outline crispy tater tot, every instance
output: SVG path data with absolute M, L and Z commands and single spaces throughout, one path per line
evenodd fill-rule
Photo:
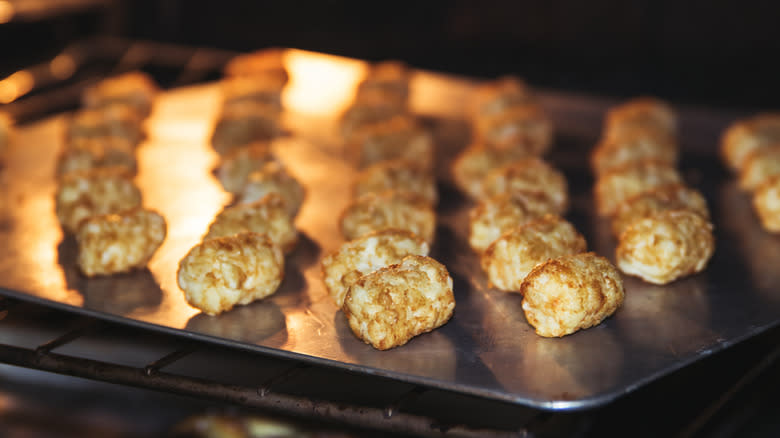
M 389 160 L 379 162 L 368 167 L 359 172 L 353 184 L 353 194 L 355 198 L 359 197 L 368 193 L 380 193 L 390 190 L 414 193 L 426 199 L 434 206 L 438 200 L 438 193 L 435 179 L 432 175 L 412 161 L 402 160 Z
M 572 254 L 550 260 L 536 267 L 526 278 L 521 287 L 523 297 L 522 306 L 527 321 L 534 327 L 537 334 L 544 337 L 561 337 L 599 324 L 606 318 L 613 314 L 623 303 L 625 294 L 622 278 L 613 265 L 605 258 L 592 253 Z
M 658 213 L 662 211 L 685 209 L 699 214 L 705 219 L 709 220 L 710 216 L 706 200 L 699 191 L 680 184 L 672 184 L 645 192 L 631 198 L 619 205 L 612 219 L 612 230 L 615 237 L 619 237 L 625 229 L 638 220 Z
M 284 86 L 289 80 L 289 76 L 287 71 L 284 66 L 284 50 L 277 48 L 270 48 L 236 56 L 227 63 L 223 70 L 225 76 L 234 77 L 240 77 L 257 78 L 263 81 L 273 82 L 280 88 Z
M 205 239 L 228 236 L 250 231 L 266 235 L 286 253 L 293 250 L 298 240 L 298 234 L 286 208 L 286 204 L 279 194 L 271 193 L 257 201 L 246 204 L 239 204 L 225 208 L 217 215 L 214 221 L 210 226 Z
M 505 291 L 519 291 L 523 280 L 535 266 L 550 259 L 564 255 L 580 253 L 586 251 L 586 242 L 584 238 L 569 222 L 555 215 L 547 215 L 543 217 L 514 228 L 504 233 L 497 239 L 481 254 L 480 263 L 492 287 Z
M 362 168 L 385 160 L 404 159 L 415 162 L 424 169 L 431 169 L 434 164 L 435 147 L 432 135 L 417 123 L 416 119 L 412 116 L 404 115 L 394 117 L 380 122 L 364 125 L 354 133 L 347 146 L 351 155 L 358 166 Z
M 435 236 L 436 218 L 433 208 L 425 199 L 410 193 L 388 191 L 380 194 L 371 193 L 354 200 L 342 213 L 340 222 L 342 234 L 346 240 L 352 240 L 363 236 L 371 232 L 384 230 L 389 228 L 407 230 L 419 236 L 429 244 L 433 242 Z
M 59 157 L 57 171 L 59 176 L 73 171 L 107 167 L 125 167 L 132 173 L 136 172 L 137 165 L 134 150 L 134 145 L 126 139 L 118 137 L 96 137 L 92 138 L 81 138 L 75 139 L 68 144 Z
M 534 99 L 529 87 L 522 79 L 512 76 L 504 76 L 477 86 L 473 94 L 471 113 L 473 119 L 478 119 L 484 117 L 489 117 L 496 114 L 501 113 L 512 107 L 533 103 Z
M 325 257 L 322 262 L 322 269 L 324 281 L 330 295 L 338 306 L 342 307 L 348 288 L 363 276 L 376 270 L 394 264 L 401 263 L 402 259 L 408 255 L 428 256 L 430 246 L 418 236 L 405 230 L 387 229 L 381 231 L 370 233 L 362 237 L 345 243 L 336 251 Z
M 766 179 L 780 175 L 780 142 L 758 148 L 751 152 L 745 159 L 742 167 L 739 171 L 739 187 L 743 190 L 748 191 L 752 191 L 758 188 Z
M 230 77 L 224 78 L 221 82 L 221 88 L 224 105 L 230 105 L 238 102 L 247 101 L 265 105 L 278 111 L 282 111 L 281 93 L 284 85 L 273 79 L 266 79 L 262 77 L 252 77 L 241 76 L 237 77 Z
M 478 119 L 475 127 L 478 139 L 487 144 L 517 147 L 525 149 L 532 155 L 541 155 L 548 151 L 552 145 L 553 131 L 551 120 L 538 105 L 518 105 L 498 113 Z
M 487 145 L 483 143 L 474 143 L 460 152 L 452 165 L 451 171 L 456 187 L 472 199 L 480 199 L 485 197 L 483 184 L 486 175 L 491 171 L 514 161 L 533 156 L 529 151 L 521 147 Z
M 651 97 L 638 97 L 613 107 L 607 112 L 604 125 L 604 138 L 622 135 L 624 131 L 638 129 L 655 132 L 675 138 L 677 130 L 677 116 L 669 104 L 659 99 Z
M 409 94 L 409 83 L 411 75 L 411 71 L 404 63 L 397 61 L 386 61 L 371 65 L 363 81 L 361 81 L 356 90 L 355 101 L 358 104 L 365 103 L 372 104 L 379 101 L 383 101 L 386 104 L 401 108 L 406 106 Z
M 345 110 L 340 119 L 340 131 L 343 138 L 348 143 L 365 127 L 372 124 L 384 122 L 398 116 L 403 116 L 407 114 L 406 108 L 393 101 L 389 101 L 383 96 L 376 93 L 364 93 L 360 102 L 355 102 Z
M 741 169 L 746 159 L 754 150 L 771 144 L 780 142 L 780 113 L 762 113 L 750 118 L 739 120 L 730 125 L 722 136 L 721 145 L 721 156 L 728 167 L 736 171 Z
M 444 265 L 428 257 L 411 255 L 404 258 L 401 263 L 382 268 L 362 277 L 348 289 L 343 308 L 351 329 L 358 338 L 380 350 L 385 350 L 403 345 L 416 336 L 433 330 L 446 323 L 452 315 L 455 307 L 452 279 Z
M 222 157 L 215 172 L 218 179 L 226 191 L 236 195 L 242 191 L 248 180 L 249 175 L 254 171 L 262 169 L 265 164 L 278 161 L 274 155 L 268 142 L 255 142 L 234 149 Z
M 637 276 L 648 282 L 656 284 L 666 284 L 685 276 L 694 274 L 703 270 L 714 252 L 715 244 L 712 225 L 699 214 L 685 210 L 672 210 L 662 212 L 635 222 L 622 233 L 616 252 L 617 264 L 621 271 L 629 275 Z
M 569 200 L 567 183 L 564 174 L 538 158 L 525 158 L 493 170 L 487 174 L 483 183 L 483 191 L 485 196 L 493 196 L 501 194 L 517 192 L 540 193 L 548 197 L 555 207 L 555 213 L 562 214 L 567 210 Z
M 139 207 L 118 213 L 90 217 L 81 222 L 76 233 L 76 240 L 78 244 L 77 264 L 82 273 L 90 277 L 98 275 L 107 275 L 124 272 L 144 267 L 165 239 L 166 233 L 166 224 L 164 218 L 156 212 Z
M 469 245 L 478 253 L 482 252 L 505 232 L 538 218 L 548 213 L 553 213 L 554 209 L 548 201 L 546 208 L 541 203 L 532 201 L 542 198 L 548 199 L 542 195 L 518 193 L 511 193 L 494 196 L 480 201 L 469 213 Z
M 626 166 L 632 163 L 635 164 L 650 160 L 667 164 L 671 167 L 676 166 L 678 157 L 678 147 L 671 137 L 665 134 L 637 129 L 627 130 L 619 135 L 601 140 L 594 150 L 591 156 L 591 167 L 597 176 L 602 175 L 612 170 Z
M 117 105 L 111 105 L 93 109 L 83 109 L 76 112 L 68 121 L 66 143 L 74 142 L 84 139 L 115 137 L 125 139 L 135 146 L 143 139 L 144 135 L 141 118 L 131 108 Z
M 285 203 L 288 214 L 292 217 L 296 216 L 305 198 L 305 189 L 295 177 L 290 174 L 280 162 L 272 161 L 267 163 L 260 169 L 250 173 L 244 186 L 238 198 L 238 203 L 251 203 L 259 200 L 272 193 L 279 194 Z
M 215 315 L 229 310 L 238 304 L 243 305 L 268 296 L 276 292 L 284 276 L 284 257 L 281 249 L 270 240 L 267 235 L 250 232 L 206 240 L 191 249 L 181 261 L 177 273 L 178 285 L 182 290 L 188 303 L 210 315 Z
M 754 193 L 752 203 L 753 207 L 759 218 L 764 229 L 774 233 L 780 232 L 780 177 L 774 177 L 765 181 Z
M 683 183 L 678 170 L 665 163 L 653 161 L 646 161 L 638 164 L 631 164 L 613 170 L 599 177 L 594 188 L 597 211 L 600 216 L 612 216 L 620 204 L 631 198 L 640 194 L 666 185 Z
M 278 108 L 265 104 L 247 100 L 230 103 L 224 106 L 221 114 L 214 128 L 211 139 L 211 143 L 217 153 L 223 155 L 239 147 L 255 142 L 266 141 L 282 135 L 282 129 L 280 117 Z
M 105 79 L 96 85 L 85 90 L 82 100 L 85 108 L 101 108 L 112 105 L 120 105 L 130 107 L 141 117 L 146 117 L 150 114 L 155 96 L 159 93 L 159 89 L 152 77 L 145 73 L 138 71 L 133 71 L 116 77 Z
M 57 216 L 64 229 L 68 232 L 75 232 L 80 222 L 88 217 L 119 212 L 137 207 L 141 204 L 141 193 L 132 180 L 132 176 L 125 167 L 107 167 L 71 172 L 62 176 L 56 195 L 56 210 Z

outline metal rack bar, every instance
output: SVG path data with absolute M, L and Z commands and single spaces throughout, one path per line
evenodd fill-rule
M 299 416 L 337 422 L 363 428 L 433 437 L 531 437 L 527 430 L 511 431 L 472 428 L 462 425 L 444 425 L 434 419 L 401 412 L 397 412 L 388 417 L 385 409 L 359 406 L 312 399 L 267 391 L 262 395 L 253 387 L 227 384 L 162 372 L 148 374 L 145 369 L 36 350 L 0 344 L 0 362 L 8 364 L 79 377 L 193 396 L 204 397 L 226 402 Z

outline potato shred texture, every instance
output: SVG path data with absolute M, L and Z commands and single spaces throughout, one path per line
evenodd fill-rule
M 429 245 L 419 237 L 407 231 L 390 229 L 369 234 L 360 238 L 344 243 L 337 251 L 326 256 L 322 262 L 322 270 L 325 284 L 331 297 L 339 307 L 343 306 L 345 296 L 350 286 L 355 283 L 363 276 L 376 270 L 390 265 L 400 263 L 407 255 L 414 255 L 427 256 L 429 252 Z
M 78 246 L 77 265 L 86 276 L 107 275 L 125 272 L 144 267 L 166 238 L 166 224 L 164 218 L 156 212 L 139 208 L 119 213 L 90 217 L 81 223 L 76 234 Z
M 349 205 L 341 215 L 341 231 L 346 240 L 352 240 L 372 232 L 390 228 L 407 230 L 419 236 L 429 243 L 433 241 L 435 236 L 436 218 L 434 210 L 426 200 L 414 195 L 389 191 L 378 195 L 370 194 L 362 196 Z
M 404 258 L 401 263 L 383 268 L 362 277 L 348 289 L 343 308 L 350 327 L 357 337 L 379 350 L 385 350 L 403 345 L 416 336 L 428 332 L 446 323 L 452 315 L 455 307 L 455 301 L 452 289 L 452 280 L 446 268 L 438 262 L 428 257 L 412 255 Z
M 521 292 L 523 296 L 522 307 L 528 322 L 534 327 L 537 334 L 546 337 L 561 337 L 596 325 L 615 312 L 623 304 L 625 293 L 623 283 L 619 273 L 608 260 L 593 253 L 573 254 L 550 260 L 536 267 L 526 278 L 522 285 Z
M 243 305 L 268 296 L 276 292 L 284 276 L 284 259 L 282 250 L 265 235 L 252 232 L 247 232 L 231 236 L 208 239 L 192 248 L 185 257 L 181 260 L 177 274 L 178 285 L 184 292 L 185 298 L 189 304 L 210 315 L 215 315 L 230 310 L 236 305 Z
M 218 237 L 223 237 L 250 231 L 266 235 L 286 253 L 293 250 L 298 240 L 298 235 L 295 227 L 286 210 L 286 205 L 283 199 L 276 193 L 272 193 L 253 203 L 237 205 L 223 209 L 217 216 L 207 232 L 206 239 Z

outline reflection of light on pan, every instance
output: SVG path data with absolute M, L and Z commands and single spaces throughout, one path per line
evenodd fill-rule
M 187 322 L 186 329 L 219 337 L 238 340 L 253 343 L 261 343 L 275 347 L 283 343 L 286 337 L 285 322 L 285 317 L 278 305 L 271 301 L 259 301 L 243 306 L 238 306 L 231 310 L 217 316 L 211 316 L 201 313 L 194 316 Z M 281 342 L 273 342 L 272 337 L 276 340 L 278 336 L 282 338 Z
M 292 77 L 283 94 L 283 102 L 285 107 L 297 112 L 311 114 L 334 114 L 343 110 L 352 100 L 357 82 L 365 73 L 365 67 L 363 63 L 334 56 L 291 50 L 285 54 L 285 66 Z

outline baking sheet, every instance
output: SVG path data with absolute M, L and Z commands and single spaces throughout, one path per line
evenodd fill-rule
M 144 205 L 162 213 L 168 224 L 168 237 L 145 271 L 88 280 L 75 270 L 76 242 L 62 234 L 54 213 L 56 157 L 63 146 L 64 116 L 58 116 L 21 127 L 0 174 L 0 291 L 8 296 L 37 301 L 107 319 L 250 350 L 547 409 L 576 409 L 599 406 L 663 375 L 776 325 L 780 314 L 780 239 L 762 232 L 749 207 L 749 202 L 718 163 L 715 153 L 719 132 L 738 114 L 692 109 L 681 110 L 682 168 L 686 181 L 704 191 L 713 213 L 717 240 L 716 254 L 705 272 L 661 288 L 627 277 L 625 306 L 601 325 L 558 340 L 538 337 L 524 320 L 519 295 L 490 290 L 465 239 L 469 203 L 449 185 L 446 169 L 453 156 L 469 142 L 470 131 L 462 116 L 473 81 L 420 71 L 412 79 L 412 109 L 423 117 L 438 139 L 442 201 L 438 208 L 439 224 L 432 256 L 445 263 L 453 276 L 457 306 L 453 319 L 442 328 L 416 338 L 401 348 L 379 352 L 355 338 L 323 286 L 319 261 L 343 242 L 338 232 L 338 216 L 349 200 L 349 187 L 353 174 L 337 134 L 336 117 L 349 103 L 366 65 L 358 61 L 292 50 L 285 57 L 292 79 L 284 95 L 286 124 L 291 135 L 275 142 L 274 150 L 309 190 L 296 223 L 303 239 L 287 260 L 286 276 L 279 292 L 271 297 L 212 318 L 187 305 L 176 283 L 177 262 L 200 240 L 214 216 L 230 199 L 210 172 L 218 159 L 207 144 L 219 107 L 219 89 L 213 84 L 177 89 L 162 94 L 147 125 L 149 137 L 138 149 L 139 171 L 136 181 L 143 192 Z M 586 156 L 598 137 L 603 112 L 612 101 L 557 92 L 541 92 L 542 102 L 556 122 L 556 145 L 548 158 L 568 175 L 573 207 L 568 217 L 586 237 L 590 248 L 613 259 L 614 245 L 606 223 L 595 218 Z

